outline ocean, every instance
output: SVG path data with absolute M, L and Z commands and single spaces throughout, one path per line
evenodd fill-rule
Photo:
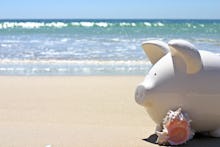
M 116 20 L 112 19 L 48 19 L 15 20 L 0 20 L 0 75 L 31 76 L 45 76 L 100 75 L 144 75 L 150 70 L 151 66 L 141 47 L 141 43 L 148 40 L 155 39 L 161 40 L 167 42 L 172 39 L 185 39 L 195 44 L 198 49 L 211 51 L 220 55 L 220 20 L 186 20 L 140 19 L 119 19 Z

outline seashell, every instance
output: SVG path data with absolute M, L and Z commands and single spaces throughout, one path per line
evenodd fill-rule
M 156 142 L 161 145 L 168 145 L 166 144 L 175 145 L 179 145 L 185 143 L 189 140 L 193 138 L 194 134 L 194 132 L 191 128 L 190 122 L 191 122 L 187 113 L 182 112 L 182 109 L 180 108 L 175 111 L 170 110 L 167 114 L 163 121 L 163 128 L 162 132 L 158 132 L 158 130 L 156 133 L 158 137 Z

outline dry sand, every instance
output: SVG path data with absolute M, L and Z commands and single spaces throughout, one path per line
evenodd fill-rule
M 151 142 L 155 141 L 155 136 L 151 136 L 154 131 L 155 125 L 142 107 L 136 104 L 134 98 L 134 91 L 137 84 L 144 79 L 143 77 L 129 76 L 118 76 L 96 77 L 94 76 L 84 77 L 15 77 L 0 77 L 0 87 L 1 91 L 0 98 L 0 147 L 16 146 L 27 147 L 33 147 L 37 146 L 42 147 L 85 147 L 89 146 L 100 147 L 118 147 L 122 146 L 127 147 L 137 147 L 158 146 Z M 203 145 L 216 146 L 220 145 L 219 139 L 202 137 L 197 137 L 194 140 L 189 142 L 186 146 L 199 146 Z

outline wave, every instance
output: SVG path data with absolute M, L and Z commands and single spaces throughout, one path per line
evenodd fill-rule
M 6 21 L 0 20 L 0 29 L 14 29 L 18 28 L 25 29 L 40 29 L 47 28 L 45 29 L 52 28 L 73 28 L 82 27 L 86 28 L 97 27 L 103 28 L 114 27 L 131 27 L 136 28 L 134 27 L 153 28 L 158 28 L 163 27 L 170 28 L 183 29 L 181 28 L 190 29 L 199 29 L 204 28 L 202 29 L 219 28 L 220 26 L 220 22 L 211 22 L 213 23 L 207 22 L 199 22 L 201 21 L 196 22 L 184 21 L 180 23 L 181 22 L 171 21 L 143 21 L 137 21 L 133 20 L 129 21 L 122 21 L 124 20 L 118 21 L 103 20 L 99 21 L 90 20 L 86 21 L 48 21 L 44 20 L 40 21 L 20 21 Z
M 112 27 L 158 27 L 187 28 L 197 29 L 200 28 L 206 28 L 215 27 L 219 28 L 220 22 L 219 20 L 165 20 L 161 19 L 155 20 L 148 19 L 150 20 L 140 20 L 132 19 L 124 20 L 98 19 L 80 19 L 70 20 L 60 19 L 48 20 L 44 19 L 40 20 L 19 20 L 13 19 L 15 20 L 0 20 L 0 29 L 7 29 L 18 28 L 31 29 L 48 28 L 52 28 L 81 27 L 101 27 L 103 28 Z
M 81 21 L 77 22 L 0 22 L 0 29 L 11 29 L 15 28 L 30 29 L 49 28 L 57 28 L 76 27 L 100 27 L 104 28 L 109 27 L 152 27 L 150 26 L 157 27 L 161 27 L 165 26 L 165 24 L 160 22 L 151 23 L 149 22 L 103 22 L 96 22 L 84 21 Z
M 74 27 L 105 27 L 109 27 L 114 25 L 112 23 L 102 22 L 73 22 L 69 23 L 59 22 L 52 22 L 48 23 L 40 22 L 3 22 L 1 23 L 0 24 L 0 29 L 16 28 L 31 29 L 48 28 L 46 27 L 53 28 L 57 28 Z M 132 26 L 136 25 L 134 23 L 130 25 L 134 25 Z
M 1 59 L 0 62 L 1 66 L 3 64 L 17 64 L 21 65 L 28 64 L 48 64 L 65 65 L 63 64 L 70 65 L 68 64 L 75 65 L 132 65 L 130 66 L 139 65 L 144 65 L 149 64 L 150 66 L 150 62 L 149 61 L 141 60 L 126 60 L 128 61 L 122 60 L 102 60 L 104 61 L 98 60 L 24 60 L 6 59 Z
M 147 69 L 148 70 L 149 70 L 151 65 L 149 61 L 136 60 L 124 61 L 116 61 L 112 60 L 108 61 L 88 60 L 78 60 L 80 61 L 74 60 L 69 61 L 67 60 L 15 60 L 3 59 L 1 60 L 0 61 L 0 75 L 34 75 L 32 76 L 39 75 L 115 75 L 121 75 L 119 74 L 126 75 L 132 75 L 130 74 L 137 75 L 144 75 Z

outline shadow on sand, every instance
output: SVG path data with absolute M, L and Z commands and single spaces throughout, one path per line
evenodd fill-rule
M 201 134 L 196 133 L 192 140 L 189 141 L 185 144 L 179 146 L 184 147 L 219 147 L 220 145 L 220 138 L 217 138 L 205 136 Z M 156 134 L 153 134 L 148 137 L 149 138 L 143 139 L 143 140 L 150 143 L 156 144 L 157 136 Z

